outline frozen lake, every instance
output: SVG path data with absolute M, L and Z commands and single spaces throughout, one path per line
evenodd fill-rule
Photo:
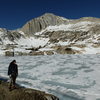
M 23 86 L 36 89 L 50 93 L 56 95 L 61 100 L 100 100 L 100 55 L 52 55 L 50 56 L 25 56 L 7 57 L 0 57 L 0 76 L 8 78 L 7 73 L 9 63 L 14 59 L 17 61 L 19 71 L 19 75 L 17 79 L 17 83 Z

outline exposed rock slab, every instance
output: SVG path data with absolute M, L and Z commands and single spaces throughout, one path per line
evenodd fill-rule
M 51 94 L 48 94 L 42 91 L 31 89 L 21 87 L 17 86 L 17 89 L 13 89 L 12 91 L 9 91 L 8 87 L 8 83 L 1 81 L 0 82 L 0 100 L 59 100 L 57 97 Z

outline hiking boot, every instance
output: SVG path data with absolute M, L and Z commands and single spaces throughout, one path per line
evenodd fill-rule
M 13 86 L 13 89 L 16 89 L 16 86 Z

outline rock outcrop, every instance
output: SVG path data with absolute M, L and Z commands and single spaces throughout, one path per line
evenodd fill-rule
M 8 87 L 8 83 L 3 81 L 0 81 L 0 100 L 59 100 L 57 97 L 51 94 L 48 94 L 42 91 L 31 89 L 21 87 L 17 86 L 17 88 L 12 90 L 13 91 L 9 91 Z
M 22 36 L 24 39 L 24 35 L 19 32 L 16 30 L 12 31 L 2 28 L 0 28 L 0 43 L 1 45 L 10 44 L 15 44 L 14 41 L 17 40 L 19 40 Z

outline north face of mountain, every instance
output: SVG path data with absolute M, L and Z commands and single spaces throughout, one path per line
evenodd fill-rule
M 26 34 L 30 34 L 31 35 L 37 32 L 39 32 L 49 26 L 53 26 L 57 25 L 66 24 L 70 21 L 69 20 L 62 17 L 60 17 L 50 13 L 47 13 L 37 18 L 31 20 L 24 25 L 21 29 L 21 31 L 22 31 Z

